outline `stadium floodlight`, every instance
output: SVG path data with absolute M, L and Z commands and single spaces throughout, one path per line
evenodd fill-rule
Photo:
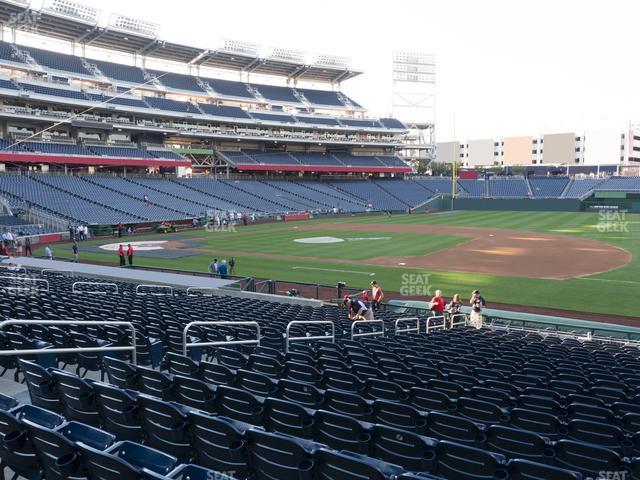
M 82 21 L 94 24 L 98 22 L 100 11 L 96 8 L 81 4 L 68 0 L 47 0 L 41 10 L 77 19 Z
M 435 124 L 435 104 L 436 66 L 435 55 L 421 52 L 405 51 L 394 51 L 392 57 L 392 112 L 394 117 L 399 118 L 408 123 L 414 123 L 428 125 Z
M 403 52 L 393 52 L 393 80 L 398 81 L 428 83 L 435 83 L 435 56 L 431 54 L 415 52 Z
M 351 58 L 346 56 L 342 56 L 325 54 L 316 54 L 314 59 L 314 63 L 318 65 L 336 68 L 344 69 L 348 69 L 351 63 Z
M 222 39 L 220 49 L 223 51 L 235 53 L 252 57 L 256 57 L 259 55 L 261 48 L 259 44 L 247 41 L 228 39 Z
M 159 25 L 154 23 L 139 19 L 118 14 L 112 14 L 110 19 L 109 26 L 112 28 L 154 38 L 157 36 Z
M 294 49 L 272 47 L 269 50 L 267 56 L 268 59 L 283 61 L 299 64 L 303 64 L 305 59 L 305 53 Z

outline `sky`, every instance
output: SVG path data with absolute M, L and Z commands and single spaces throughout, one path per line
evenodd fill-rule
M 217 47 L 221 38 L 246 40 L 269 46 L 287 47 L 305 51 L 350 56 L 353 67 L 365 70 L 364 74 L 343 84 L 341 89 L 378 117 L 392 113 L 391 55 L 395 49 L 436 54 L 436 136 L 437 140 L 494 138 L 501 136 L 607 129 L 622 129 L 630 123 L 640 123 L 640 41 L 637 36 L 640 2 L 636 0 L 581 1 L 569 0 L 397 0 L 393 1 L 325 0 L 318 2 L 286 0 L 247 0 L 225 1 L 183 0 L 176 2 L 153 0 L 76 0 L 102 10 L 103 22 L 114 12 L 160 24 L 159 38 L 204 47 Z M 41 0 L 33 0 L 32 5 L 37 6 Z

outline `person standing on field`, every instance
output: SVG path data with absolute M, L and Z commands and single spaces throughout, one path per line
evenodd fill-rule
M 133 260 L 134 250 L 131 244 L 128 244 L 127 253 L 128 260 L 129 266 L 132 266 L 133 264 Z
M 73 261 L 76 263 L 78 263 L 79 259 L 79 249 L 77 243 L 75 239 L 72 246 L 73 257 Z
M 231 257 L 228 263 L 229 269 L 229 274 L 232 275 L 233 275 L 236 262 L 235 261 L 234 257 Z
M 119 261 L 119 265 L 122 266 L 120 267 L 125 266 L 125 253 L 122 244 L 120 244 L 118 249 Z

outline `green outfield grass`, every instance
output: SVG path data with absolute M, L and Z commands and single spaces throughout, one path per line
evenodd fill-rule
M 199 255 L 175 259 L 161 259 L 136 256 L 136 264 L 200 271 L 205 271 L 212 258 L 235 257 L 237 264 L 235 274 L 242 275 L 332 285 L 344 280 L 350 287 L 365 288 L 374 277 L 389 291 L 400 291 L 408 274 L 429 274 L 429 285 L 442 290 L 447 298 L 458 292 L 466 298 L 473 289 L 479 288 L 488 301 L 640 317 L 640 215 L 627 215 L 625 219 L 603 217 L 596 213 L 538 212 L 453 212 L 449 214 L 344 217 L 313 220 L 317 223 L 400 224 L 423 224 L 516 229 L 526 231 L 547 232 L 594 239 L 623 248 L 632 254 L 633 260 L 624 267 L 606 273 L 568 280 L 536 279 L 387 267 L 355 264 L 351 262 L 388 255 L 422 255 L 455 245 L 467 239 L 461 236 L 376 232 L 374 226 L 369 232 L 339 231 L 333 226 L 324 230 L 298 232 L 292 227 L 306 225 L 311 222 L 294 222 L 238 227 L 236 233 L 223 232 L 189 231 L 177 235 L 186 238 L 196 238 L 204 244 L 197 248 Z M 316 236 L 355 237 L 392 237 L 392 240 L 348 241 L 330 244 L 301 244 L 293 242 L 295 238 Z M 89 252 L 81 244 L 81 260 L 117 263 L 117 254 Z M 71 256 L 70 245 L 55 245 L 54 254 L 60 257 Z M 86 243 L 96 245 L 115 242 L 110 238 Z M 624 227 L 625 232 L 605 231 L 603 225 L 615 228 Z M 134 239 L 163 239 L 158 234 Z M 295 256 L 300 258 L 283 259 L 277 255 Z M 327 260 L 310 260 L 304 257 L 322 258 Z M 35 254 L 42 254 L 37 248 Z

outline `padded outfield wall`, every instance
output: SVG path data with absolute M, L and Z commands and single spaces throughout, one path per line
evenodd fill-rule
M 581 201 L 578 199 L 491 199 L 469 198 L 457 198 L 453 200 L 453 210 L 462 210 L 527 211 L 563 211 L 574 212 L 581 211 Z M 442 209 L 452 209 L 452 198 L 444 198 L 442 201 Z

